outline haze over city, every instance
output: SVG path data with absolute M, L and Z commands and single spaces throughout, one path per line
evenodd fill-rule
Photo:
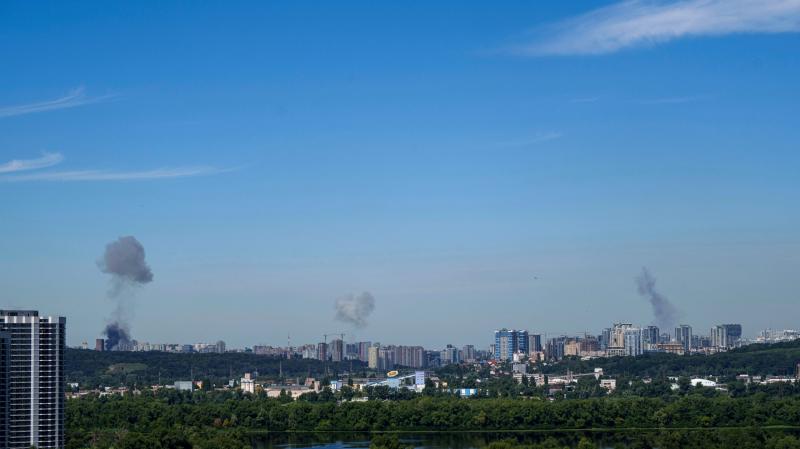
M 765 328 L 797 328 L 800 313 L 794 277 L 800 268 L 798 153 L 800 6 L 795 2 L 736 2 L 539 2 L 400 4 L 251 3 L 244 9 L 223 4 L 153 4 L 51 3 L 47 9 L 23 3 L 0 5 L 0 60 L 16 62 L 0 73 L 0 280 L 8 308 L 34 308 L 69 317 L 68 345 L 95 341 L 109 325 L 123 319 L 136 339 L 163 342 L 225 341 L 230 347 L 320 341 L 323 334 L 346 333 L 347 339 L 433 346 L 473 344 L 485 350 L 501 326 L 548 333 L 598 332 L 616 322 L 656 324 L 665 297 L 669 319 L 704 331 L 719 323 L 741 323 L 748 337 Z M 671 16 L 691 23 L 676 32 Z M 659 297 L 647 292 L 650 278 Z

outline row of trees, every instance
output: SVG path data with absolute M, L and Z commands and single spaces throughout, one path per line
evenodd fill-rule
M 106 351 L 77 350 L 69 348 L 65 353 L 65 371 L 68 382 L 76 382 L 86 389 L 101 386 L 150 386 L 158 383 L 167 384 L 180 380 L 203 379 L 210 385 L 222 385 L 232 378 L 240 377 L 244 372 L 258 372 L 260 376 L 268 376 L 274 379 L 282 374 L 285 378 L 308 377 L 322 378 L 328 373 L 333 376 L 351 369 L 366 376 L 368 372 L 364 363 L 359 361 L 331 363 L 310 359 L 287 359 L 271 356 L 263 356 L 250 353 L 211 353 L 207 354 L 189 353 Z
M 337 402 L 284 402 L 261 395 L 247 396 L 232 392 L 182 394 L 173 391 L 116 397 L 88 397 L 69 401 L 67 412 L 70 438 L 83 441 L 94 432 L 116 429 L 137 433 L 150 434 L 157 430 L 182 429 L 233 431 L 245 429 L 252 431 L 334 431 L 439 430 L 514 430 L 592 428 L 676 428 L 750 426 L 800 425 L 800 397 L 778 398 L 763 396 L 733 397 L 710 397 L 694 394 L 666 399 L 634 397 L 601 398 L 553 402 L 538 400 L 500 399 L 471 400 L 425 397 L 399 401 Z
M 558 437 L 546 436 L 541 441 L 529 442 L 521 442 L 515 439 L 505 439 L 494 441 L 486 445 L 486 449 L 596 449 L 602 447 L 627 448 L 692 449 L 800 449 L 800 440 L 794 435 L 783 432 L 771 432 L 754 429 L 733 429 L 735 430 L 709 431 L 676 430 L 659 432 L 644 432 L 625 435 L 615 434 L 608 436 L 570 434 Z

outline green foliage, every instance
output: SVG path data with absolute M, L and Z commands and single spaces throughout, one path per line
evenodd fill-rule
M 158 384 L 170 384 L 180 380 L 188 380 L 193 374 L 195 379 L 205 379 L 207 384 L 220 386 L 227 383 L 231 375 L 236 378 L 247 372 L 258 372 L 260 376 L 278 377 L 281 367 L 284 377 L 323 377 L 325 372 L 325 364 L 319 360 L 299 359 L 283 359 L 278 357 L 257 355 L 250 353 L 234 353 L 210 354 L 188 353 L 107 351 L 83 350 L 68 348 L 65 355 L 65 371 L 68 382 L 77 382 L 84 388 L 94 388 L 100 386 L 148 386 Z M 328 363 L 328 371 L 335 373 L 349 371 L 350 361 L 346 363 Z M 363 370 L 366 366 L 361 362 L 353 361 L 353 370 Z
M 605 375 L 647 377 L 692 376 L 713 374 L 733 379 L 738 374 L 748 374 L 752 376 L 775 375 L 793 375 L 800 360 L 800 341 L 768 345 L 764 344 L 754 344 L 723 353 L 708 355 L 690 355 L 686 356 L 663 353 L 649 353 L 635 357 L 616 357 L 581 360 L 576 357 L 566 359 L 558 363 L 550 364 L 542 367 L 543 372 L 564 374 L 569 370 L 575 373 L 580 372 L 590 372 L 595 368 L 603 368 Z
M 109 366 L 106 372 L 114 376 L 114 374 L 121 375 L 143 371 L 147 370 L 147 365 L 143 363 L 117 363 Z
M 287 403 L 278 398 L 272 399 L 262 395 L 245 395 L 234 392 L 197 392 L 193 394 L 165 391 L 154 394 L 97 397 L 93 396 L 68 401 L 67 420 L 69 429 L 79 432 L 119 428 L 145 432 L 152 428 L 238 428 L 275 431 L 313 431 L 324 421 L 329 428 L 342 431 L 397 430 L 511 430 L 585 428 L 700 427 L 791 425 L 800 424 L 800 397 L 772 398 L 757 395 L 739 398 L 721 396 L 709 397 L 695 394 L 665 398 L 615 397 L 557 401 L 553 402 L 511 399 L 490 399 L 478 400 L 420 397 L 408 400 L 353 402 L 319 402 L 297 401 Z

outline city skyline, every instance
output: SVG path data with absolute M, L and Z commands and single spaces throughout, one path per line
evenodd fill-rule
M 654 325 L 642 325 L 637 323 L 615 322 L 597 332 L 543 332 L 531 329 L 510 329 L 505 327 L 494 330 L 494 336 L 486 346 L 495 358 L 510 358 L 512 354 L 541 351 L 547 341 L 554 338 L 584 339 L 588 338 L 605 339 L 604 346 L 611 345 L 609 332 L 619 326 L 633 329 L 640 333 L 644 343 L 667 343 L 682 342 L 686 348 L 696 347 L 692 337 L 706 339 L 709 347 L 730 347 L 734 345 L 797 339 L 800 329 L 761 329 L 751 334 L 744 332 L 741 323 L 718 323 L 705 330 L 682 322 L 674 328 L 660 328 Z M 288 350 L 307 358 L 331 359 L 336 362 L 346 359 L 346 354 L 358 354 L 362 360 L 368 359 L 366 347 L 423 347 L 423 345 L 400 342 L 346 338 L 346 333 L 336 334 L 324 334 L 322 341 L 291 341 L 291 337 L 287 336 L 286 344 L 260 341 L 240 347 L 228 345 L 223 338 L 212 341 L 178 342 L 155 341 L 144 338 L 122 342 L 101 338 L 95 339 L 94 350 L 109 351 L 114 350 L 135 351 L 202 352 L 221 353 L 232 350 L 237 352 L 245 350 L 266 355 L 286 355 Z M 462 347 L 468 346 L 485 352 L 484 344 L 472 342 L 450 342 L 432 346 L 426 345 L 425 350 L 435 350 L 439 348 Z M 80 349 L 91 349 L 91 342 L 85 341 L 72 347 Z M 513 343 L 499 343 L 503 336 Z
M 69 346 L 95 341 L 104 332 L 130 332 L 131 338 L 160 342 L 225 341 L 232 347 L 286 341 L 318 342 L 323 334 L 344 333 L 355 339 L 437 347 L 490 342 L 485 330 L 504 326 L 546 333 L 600 332 L 614 322 L 689 324 L 705 333 L 719 323 L 741 323 L 750 337 L 762 329 L 797 329 L 800 318 L 793 278 L 800 267 L 797 129 L 800 9 L 795 2 L 689 1 L 633 2 L 461 4 L 252 4 L 238 9 L 225 5 L 51 3 L 47 9 L 23 2 L 3 4 L 0 25 L 8 45 L 0 46 L 0 59 L 16 62 L 0 73 L 0 226 L 0 280 L 5 308 L 35 309 L 70 318 Z M 139 252 L 140 272 L 114 268 L 104 257 L 114 242 Z M 650 272 L 659 296 L 641 293 L 643 266 Z M 664 297 L 671 306 L 658 316 L 653 311 Z M 676 16 L 690 24 L 674 32 Z

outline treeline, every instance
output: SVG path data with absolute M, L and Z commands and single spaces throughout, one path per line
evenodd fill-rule
M 773 398 L 762 396 L 735 398 L 721 396 L 711 397 L 695 394 L 664 399 L 635 397 L 597 398 L 549 402 L 540 400 L 496 399 L 471 400 L 452 398 L 422 397 L 403 401 L 331 402 L 285 401 L 260 395 L 245 395 L 235 392 L 199 392 L 190 394 L 168 391 L 135 395 L 82 398 L 68 401 L 67 424 L 71 441 L 87 441 L 95 432 L 121 428 L 131 432 L 151 433 L 158 430 L 181 429 L 236 431 L 350 431 L 354 432 L 403 430 L 474 431 L 580 429 L 592 428 L 615 429 L 638 428 L 693 428 L 783 426 L 800 426 L 800 398 Z
M 67 349 L 65 356 L 65 371 L 67 382 L 78 382 L 82 388 L 91 388 L 99 386 L 148 386 L 158 383 L 167 384 L 180 380 L 201 379 L 217 385 L 222 385 L 232 378 L 238 379 L 245 372 L 258 372 L 260 376 L 277 378 L 281 372 L 285 378 L 304 377 L 308 376 L 318 378 L 325 377 L 326 364 L 318 360 L 306 359 L 286 359 L 270 356 L 255 355 L 251 353 L 228 353 L 216 354 L 152 352 L 100 351 Z M 351 366 L 359 374 L 366 374 L 365 363 L 357 361 L 338 363 L 327 363 L 327 371 L 331 376 L 350 370 Z
M 800 449 L 800 440 L 794 435 L 784 432 L 767 431 L 760 429 L 725 429 L 712 431 L 676 430 L 656 432 L 640 432 L 629 434 L 614 434 L 609 437 L 572 434 L 558 437 L 546 436 L 539 441 L 531 442 L 521 442 L 515 439 L 496 440 L 483 446 L 487 449 L 577 449 L 621 448 L 638 449 L 649 448 L 674 449 Z
M 583 372 L 590 372 L 595 368 L 603 368 L 604 374 L 615 376 L 657 377 L 670 376 L 702 376 L 711 374 L 731 378 L 741 374 L 748 374 L 752 376 L 779 375 L 793 375 L 800 360 L 800 341 L 768 345 L 764 344 L 754 344 L 730 351 L 711 355 L 680 355 L 661 353 L 650 353 L 635 357 L 620 357 L 600 358 L 583 361 L 576 357 L 569 357 L 558 363 L 541 366 L 544 373 L 561 374 L 570 370 L 574 373 Z

